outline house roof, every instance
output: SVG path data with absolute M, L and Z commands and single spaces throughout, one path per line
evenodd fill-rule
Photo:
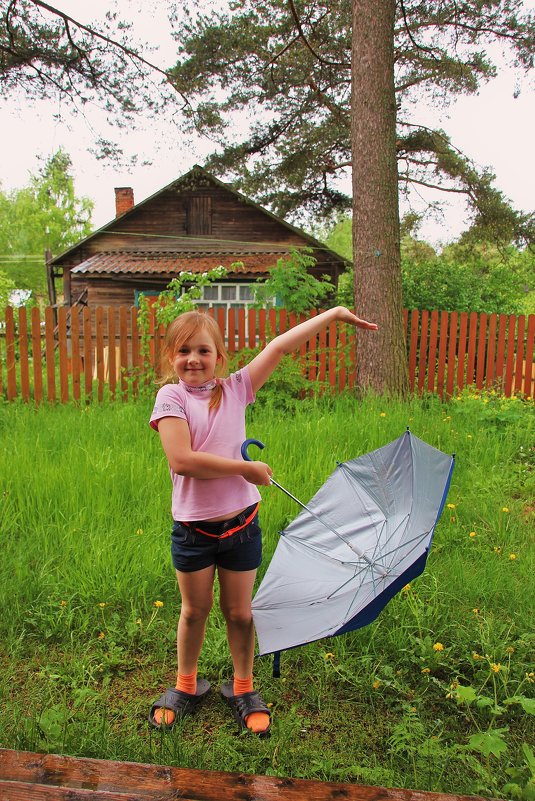
M 281 253 L 258 253 L 220 254 L 192 252 L 169 253 L 123 252 L 101 252 L 85 260 L 70 271 L 74 275 L 81 274 L 86 275 L 131 275 L 174 276 L 183 271 L 203 273 L 222 265 L 228 269 L 232 266 L 232 272 L 247 275 L 265 274 L 270 267 L 274 266 Z
M 344 266 L 348 261 L 334 251 L 327 249 L 323 243 L 264 208 L 241 193 L 228 184 L 221 181 L 199 165 L 195 165 L 189 172 L 165 186 L 118 217 L 114 217 L 111 221 L 95 231 L 51 260 L 51 264 L 59 264 L 65 257 L 69 257 L 93 238 L 104 233 L 112 233 L 112 229 L 118 220 L 122 221 L 163 193 L 170 190 L 180 191 L 182 187 L 187 187 L 193 177 L 200 176 L 217 186 L 222 188 L 231 193 L 241 201 L 257 209 L 291 232 L 296 234 L 312 247 L 324 250 L 333 259 Z

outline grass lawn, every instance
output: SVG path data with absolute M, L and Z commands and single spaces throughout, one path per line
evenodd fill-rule
M 466 394 L 445 404 L 434 397 L 398 402 L 372 397 L 359 400 L 350 395 L 284 404 L 268 395 L 268 402 L 251 409 L 247 434 L 266 443 L 263 457 L 273 468 L 276 480 L 307 502 L 339 461 L 354 457 L 394 440 L 409 426 L 416 435 L 457 458 L 447 505 L 438 526 L 425 573 L 396 596 L 373 624 L 359 631 L 282 654 L 282 678 L 272 678 L 270 659 L 258 659 L 256 683 L 274 710 L 273 735 L 268 741 L 236 733 L 231 715 L 217 694 L 219 683 L 232 677 L 222 618 L 215 603 L 199 668 L 215 689 L 199 712 L 166 735 L 150 730 L 146 719 L 151 702 L 175 679 L 175 634 L 179 597 L 169 553 L 170 480 L 158 437 L 147 425 L 152 400 L 84 407 L 0 404 L 0 609 L 0 745 L 4 747 L 192 767 L 518 798 L 533 799 L 535 682 L 533 610 L 535 467 L 533 403 Z M 281 530 L 300 510 L 275 487 L 263 489 L 264 571 Z

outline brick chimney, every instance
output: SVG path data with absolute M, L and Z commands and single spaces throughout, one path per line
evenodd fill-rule
M 134 206 L 134 196 L 133 189 L 129 187 L 116 187 L 115 192 L 116 218 L 123 214 Z

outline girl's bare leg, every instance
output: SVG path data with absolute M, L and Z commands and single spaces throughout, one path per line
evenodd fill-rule
M 227 637 L 234 667 L 235 676 L 242 679 L 252 676 L 253 668 L 255 636 L 251 607 L 252 593 L 257 570 L 245 571 L 234 571 L 218 568 L 218 574 L 220 586 L 220 605 L 227 624 Z
M 186 676 L 196 673 L 198 661 L 205 635 L 206 624 L 213 602 L 213 586 L 215 574 L 214 565 L 199 571 L 189 572 L 176 571 L 177 579 L 181 596 L 181 609 L 177 629 L 177 652 L 178 674 Z M 175 715 L 171 710 L 162 708 L 155 711 L 154 716 L 157 723 L 164 721 L 168 726 L 173 722 Z

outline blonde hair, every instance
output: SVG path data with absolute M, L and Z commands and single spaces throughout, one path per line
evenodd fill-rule
M 174 356 L 189 339 L 200 331 L 205 331 L 211 338 L 215 346 L 219 362 L 217 372 L 225 372 L 228 360 L 228 355 L 220 328 L 214 319 L 207 314 L 196 311 L 190 311 L 180 315 L 169 324 L 166 331 L 161 357 L 162 377 L 162 383 L 168 383 L 176 381 L 176 376 L 172 367 L 171 362 Z M 209 409 L 215 409 L 219 407 L 222 395 L 222 385 L 217 381 L 210 400 Z

